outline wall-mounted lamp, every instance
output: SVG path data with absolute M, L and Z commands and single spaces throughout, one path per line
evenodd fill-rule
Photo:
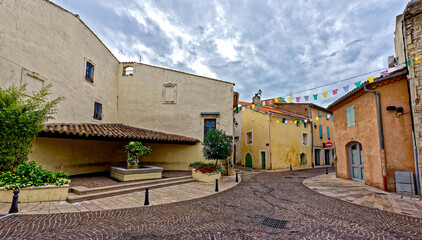
M 389 106 L 388 105 L 386 109 L 389 111 L 396 111 L 395 115 L 398 119 L 400 116 L 401 115 L 405 114 L 403 113 L 404 111 L 403 107 Z

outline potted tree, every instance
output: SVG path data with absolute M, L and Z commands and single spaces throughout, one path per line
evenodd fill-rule
M 125 146 L 125 149 L 128 155 L 127 158 L 127 168 L 130 169 L 137 169 L 139 166 L 139 160 L 138 158 L 142 156 L 151 154 L 152 151 L 150 147 L 145 146 L 140 142 L 130 142 L 129 144 Z
M 214 130 L 212 129 L 207 132 L 207 134 L 203 143 L 203 153 L 204 157 L 208 160 L 213 160 L 216 162 L 214 164 L 200 163 L 196 168 L 192 170 L 192 174 L 193 178 L 199 181 L 207 182 L 211 182 L 221 177 L 221 168 L 217 165 L 219 160 L 225 160 L 231 155 L 232 151 L 232 147 L 231 138 L 225 134 L 222 130 Z

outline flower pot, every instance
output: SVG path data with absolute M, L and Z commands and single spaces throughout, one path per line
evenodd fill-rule
M 221 177 L 221 173 L 216 171 L 211 173 L 203 173 L 195 169 L 193 169 L 192 172 L 192 176 L 195 180 L 203 182 L 215 182 L 216 179 L 220 179 Z

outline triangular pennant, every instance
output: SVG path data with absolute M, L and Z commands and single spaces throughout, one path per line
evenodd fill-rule
M 317 100 L 318 94 L 314 94 L 313 96 L 314 100 Z
M 293 98 L 291 97 L 289 97 L 288 100 L 289 104 L 291 102 Z
M 296 97 L 296 102 L 300 102 L 300 98 L 302 97 Z
M 277 103 L 278 102 L 278 98 L 276 98 L 273 100 Z
M 343 86 L 344 91 L 347 92 L 349 91 L 349 85 L 345 86 Z
M 247 109 L 250 109 L 250 106 L 248 104 Z
M 383 77 L 385 77 L 389 75 L 388 70 L 388 69 L 380 73 Z
M 268 101 L 270 106 L 272 104 L 272 100 L 271 100 Z
M 300 120 L 299 123 L 302 123 L 302 120 Z
M 327 94 L 329 93 L 326 92 L 324 92 L 322 93 L 324 98 L 327 98 Z
M 317 122 L 319 119 L 319 117 L 314 118 L 316 119 Z
M 295 124 L 297 124 L 297 121 L 294 121 Z
M 307 120 L 305 118 L 304 122 L 307 123 Z
M 417 64 L 421 64 L 421 62 L 419 60 L 419 56 L 418 56 L 413 59 L 417 62 L 419 63 Z
M 265 105 L 266 101 L 263 101 L 262 104 L 263 106 L 267 105 L 266 104 Z
M 334 89 L 336 90 L 332 90 L 332 94 L 335 95 L 338 93 L 338 89 Z
M 276 123 L 279 123 L 279 120 L 276 120 Z
M 242 107 L 242 111 L 245 111 L 245 107 Z
M 412 65 L 411 64 L 411 60 L 408 60 L 406 64 L 408 66 Z
M 357 89 L 358 88 L 359 88 L 361 84 L 361 81 L 356 82 L 354 83 Z
M 260 102 L 258 102 L 257 105 L 257 107 L 260 107 Z
M 374 81 L 374 76 L 370 76 L 372 77 L 367 78 L 368 82 L 371 83 Z
M 255 107 L 254 103 L 253 105 L 252 103 L 252 109 L 256 108 Z
M 238 107 L 238 111 L 242 110 L 241 109 L 241 107 Z
M 308 101 L 309 100 L 309 96 L 304 96 L 305 101 Z
M 236 110 L 236 107 L 234 107 L 234 110 Z
M 281 98 L 281 101 L 280 102 L 286 101 L 285 100 L 285 98 Z

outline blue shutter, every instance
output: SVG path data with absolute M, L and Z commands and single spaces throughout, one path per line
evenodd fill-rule
M 320 138 L 323 138 L 323 132 L 322 125 L 319 125 L 319 130 Z
M 330 131 L 328 126 L 327 129 L 327 138 L 330 139 Z

